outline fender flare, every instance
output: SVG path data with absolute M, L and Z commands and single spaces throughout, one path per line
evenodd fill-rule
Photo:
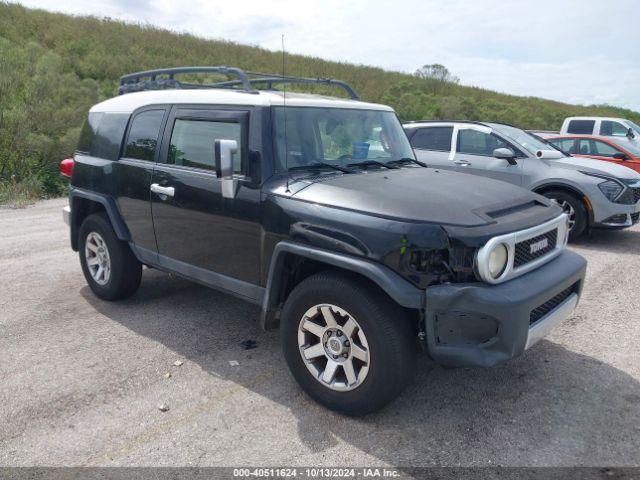
M 263 302 L 260 322 L 263 329 L 275 328 L 277 322 L 278 304 L 283 283 L 282 277 L 278 274 L 283 268 L 285 259 L 288 254 L 317 261 L 362 275 L 376 284 L 401 306 L 413 309 L 424 309 L 425 301 L 425 292 L 412 284 L 390 268 L 386 266 L 364 258 L 334 252 L 295 242 L 285 240 L 280 242 L 275 247 L 271 259 Z
M 100 204 L 104 209 L 118 238 L 127 242 L 131 242 L 131 235 L 118 209 L 116 202 L 111 196 L 88 191 L 78 188 L 72 187 L 69 192 L 69 203 L 71 207 L 71 219 L 70 224 L 72 246 L 75 246 L 74 250 L 77 250 L 77 236 L 77 231 L 79 227 L 77 220 L 78 211 L 76 199 L 85 199 Z

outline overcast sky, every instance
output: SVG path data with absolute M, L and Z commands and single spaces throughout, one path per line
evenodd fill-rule
M 407 0 L 400 2 L 391 0 L 309 1 L 269 0 L 95 0 L 22 0 L 22 5 L 69 13 L 107 16 L 137 23 L 146 23 L 207 38 L 225 39 L 278 51 L 284 33 L 287 51 L 341 61 L 377 66 L 387 69 L 412 72 L 423 64 L 440 63 L 445 65 L 467 85 L 479 86 L 512 94 L 536 96 L 577 104 L 607 103 L 640 111 L 640 0 L 518 0 Z

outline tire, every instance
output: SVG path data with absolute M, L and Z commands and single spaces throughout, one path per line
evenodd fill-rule
M 544 192 L 543 195 L 548 198 L 554 200 L 562 207 L 564 211 L 570 215 L 570 219 L 573 223 L 573 226 L 570 230 L 569 239 L 573 241 L 580 237 L 584 232 L 588 225 L 588 217 L 586 209 L 581 199 L 574 195 L 560 190 L 554 190 L 552 191 Z
M 104 300 L 113 301 L 127 298 L 134 294 L 140 285 L 142 272 L 142 265 L 133 254 L 128 244 L 118 239 L 106 215 L 99 213 L 88 216 L 83 222 L 79 230 L 79 257 L 84 276 L 89 286 L 96 296 Z M 97 275 L 100 267 L 104 267 L 102 275 Z M 108 274 L 106 272 L 106 266 L 110 266 Z M 98 252 L 93 251 L 98 247 Z
M 415 334 L 404 310 L 376 288 L 345 274 L 327 270 L 309 277 L 296 286 L 285 302 L 281 317 L 281 342 L 285 359 L 296 381 L 311 398 L 328 408 L 349 415 L 362 415 L 380 409 L 398 396 L 412 377 L 416 355 Z M 339 363 L 332 378 L 332 386 L 322 380 L 330 360 L 328 351 L 338 352 L 337 346 L 340 341 L 344 350 L 334 362 Z M 303 350 L 315 346 L 314 356 L 308 360 L 303 359 Z M 338 331 L 330 326 L 327 317 L 335 319 Z M 314 333 L 306 329 L 311 326 L 303 318 L 315 324 Z M 347 375 L 348 361 L 352 364 L 350 381 Z M 324 334 L 316 327 L 323 324 Z M 322 346 L 327 339 L 327 348 Z

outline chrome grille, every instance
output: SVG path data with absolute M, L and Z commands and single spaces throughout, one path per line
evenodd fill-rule
M 504 282 L 522 275 L 541 266 L 561 254 L 566 245 L 568 229 L 568 217 L 564 213 L 554 219 L 534 227 L 494 237 L 487 241 L 485 245 L 477 251 L 475 262 L 476 274 L 480 280 L 490 284 L 496 284 Z M 490 255 L 498 244 L 504 244 L 508 250 L 509 258 L 507 267 L 500 277 L 496 278 L 492 276 L 488 269 Z M 519 258 L 516 263 L 516 246 L 519 252 Z M 537 241 L 543 243 L 536 245 Z
M 538 258 L 543 256 L 552 251 L 556 248 L 557 242 L 558 230 L 555 229 L 542 234 L 518 243 L 515 246 L 514 268 L 520 267 Z M 546 245 L 541 248 L 536 248 L 536 245 L 538 245 L 546 240 Z

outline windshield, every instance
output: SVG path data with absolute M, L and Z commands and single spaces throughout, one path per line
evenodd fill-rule
M 520 129 L 506 125 L 496 124 L 489 124 L 491 128 L 507 138 L 511 140 L 529 152 L 530 154 L 535 155 L 538 150 L 560 150 L 555 148 L 544 140 Z
M 640 134 L 640 126 L 631 121 L 627 121 L 628 126 L 630 126 L 633 130 L 639 134 Z
M 640 145 L 635 142 L 621 139 L 613 139 L 614 143 L 615 143 L 630 153 L 635 157 L 640 157 Z
M 404 131 L 394 112 L 357 109 L 349 109 L 305 107 L 274 107 L 274 132 L 276 140 L 276 171 L 284 171 L 289 168 L 324 163 L 345 167 L 350 164 L 375 160 L 379 162 L 387 162 L 406 158 L 415 159 L 414 154 Z

